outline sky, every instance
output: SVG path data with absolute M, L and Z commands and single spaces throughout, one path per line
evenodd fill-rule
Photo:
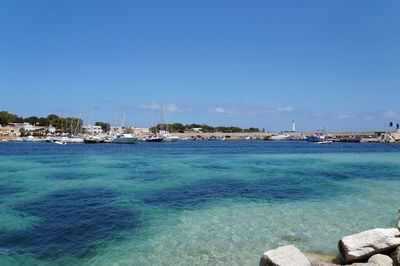
M 285 0 L 281 1 L 169 0 L 128 1 L 74 0 L 1 0 L 0 5 L 0 109 L 24 116 L 44 116 L 51 113 L 66 116 L 82 117 L 86 122 L 106 121 L 118 126 L 126 112 L 127 124 L 146 127 L 160 122 L 162 105 L 167 112 L 168 122 L 174 122 L 264 128 L 268 130 L 290 130 L 293 118 L 299 130 L 314 130 L 323 127 L 327 130 L 386 130 L 390 121 L 400 123 L 400 1 L 339 0 L 313 1 Z

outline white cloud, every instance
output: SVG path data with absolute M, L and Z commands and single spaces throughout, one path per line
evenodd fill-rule
M 294 111 L 294 108 L 290 106 L 285 106 L 287 107 L 278 107 L 276 110 L 277 112 L 282 113 L 290 113 Z
M 369 115 L 365 115 L 364 118 L 366 120 L 373 120 L 376 118 L 373 116 Z
M 248 108 L 247 107 L 247 111 L 249 115 L 279 115 L 287 113 L 291 113 L 294 112 L 295 108 L 290 106 L 274 108 L 265 106 L 257 106 Z
M 142 109 L 159 111 L 163 110 L 163 106 L 160 104 L 156 103 L 152 103 L 150 104 L 141 104 L 137 106 Z M 184 110 L 176 104 L 164 104 L 164 108 L 166 112 L 180 112 Z
M 391 110 L 387 110 L 389 111 L 384 112 L 384 117 L 389 118 L 398 118 L 399 116 L 399 114 L 395 111 Z
M 341 113 L 334 115 L 334 119 L 336 119 L 341 120 L 354 118 L 354 115 L 349 113 Z
M 228 109 L 223 107 L 216 107 L 210 111 L 214 113 L 227 114 L 232 114 L 236 112 L 232 109 Z

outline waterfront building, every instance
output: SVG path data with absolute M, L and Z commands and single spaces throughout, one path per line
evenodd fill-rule
M 17 133 L 19 134 L 19 132 L 17 132 L 16 132 L 14 127 L 10 126 L 0 126 L 0 137 L 16 137 L 17 135 Z
M 102 126 L 90 125 L 90 124 L 82 127 L 84 131 L 84 133 L 89 134 L 95 135 L 99 135 L 103 133 L 103 131 L 101 127 Z
M 150 129 L 148 128 L 131 127 L 130 127 L 129 130 L 132 133 L 136 135 L 141 135 L 148 134 L 150 133 Z

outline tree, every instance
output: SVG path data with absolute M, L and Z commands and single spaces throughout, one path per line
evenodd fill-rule
M 105 132 L 109 132 L 111 128 L 111 125 L 109 123 L 103 122 L 98 121 L 98 122 L 95 123 L 95 126 L 101 126 L 101 127 L 104 133 Z
M 27 136 L 27 133 L 25 129 L 21 127 L 19 130 L 20 136 L 22 137 Z
M 2 125 L 4 126 L 10 123 L 21 122 L 22 118 L 21 118 L 16 115 L 10 113 L 6 111 L 0 111 L 0 125 Z
M 243 129 L 243 132 L 250 133 L 257 133 L 261 131 L 257 128 L 256 128 L 251 127 L 247 129 Z
M 48 124 L 53 126 L 54 127 L 58 129 L 59 128 L 61 128 L 61 122 L 60 118 L 56 115 L 55 114 L 51 114 L 47 116 Z

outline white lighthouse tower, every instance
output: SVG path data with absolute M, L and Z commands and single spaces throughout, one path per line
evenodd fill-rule
M 292 120 L 292 132 L 295 132 L 296 130 L 295 120 Z

